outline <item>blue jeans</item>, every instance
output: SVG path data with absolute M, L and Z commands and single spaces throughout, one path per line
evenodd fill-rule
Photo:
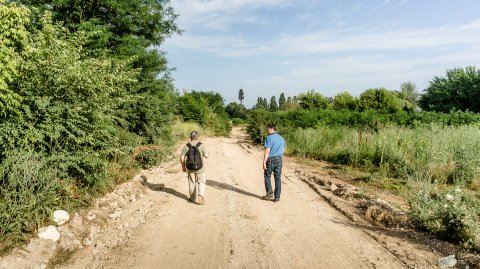
M 279 200 L 281 193 L 281 182 L 282 162 L 282 158 L 280 157 L 269 157 L 267 160 L 267 168 L 264 172 L 265 189 L 267 194 L 272 194 L 271 177 L 272 172 L 274 173 L 275 185 L 274 197 Z

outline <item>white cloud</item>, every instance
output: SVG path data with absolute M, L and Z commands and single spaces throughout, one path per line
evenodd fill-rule
M 468 46 L 475 46 L 480 43 L 480 19 L 467 24 L 454 26 L 454 25 L 420 29 L 406 29 L 383 32 L 361 33 L 357 31 L 346 30 L 340 31 L 322 31 L 309 33 L 301 35 L 289 34 L 284 34 L 271 41 L 248 40 L 244 37 L 236 35 L 193 35 L 187 32 L 182 36 L 176 37 L 166 42 L 166 46 L 168 50 L 184 49 L 211 54 L 222 57 L 240 57 L 269 54 L 278 55 L 309 55 L 326 53 L 363 51 L 368 50 L 386 50 L 390 51 L 397 50 L 429 49 L 463 45 Z
M 384 32 L 364 33 L 359 34 L 352 32 L 317 32 L 299 36 L 291 35 L 285 35 L 279 42 L 282 47 L 282 51 L 288 54 L 308 54 L 332 52 L 339 52 L 365 50 L 395 50 L 418 49 L 432 48 L 445 46 L 477 44 L 480 43 L 480 35 L 477 34 L 480 30 L 480 20 L 468 24 L 457 26 L 447 26 L 414 30 L 400 30 Z
M 204 1 L 200 0 L 177 0 L 172 3 L 177 13 L 180 14 L 179 21 L 180 27 L 187 30 L 194 28 L 198 28 L 210 30 L 220 30 L 228 29 L 231 24 L 238 22 L 247 23 L 262 21 L 254 16 L 242 11 L 249 10 L 254 10 L 259 8 L 272 7 L 281 7 L 293 2 L 293 0 L 208 0 Z

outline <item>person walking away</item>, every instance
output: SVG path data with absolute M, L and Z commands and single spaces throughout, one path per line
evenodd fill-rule
M 267 136 L 264 144 L 265 148 L 263 164 L 266 195 L 262 197 L 265 200 L 270 200 L 274 199 L 275 202 L 279 202 L 281 193 L 281 181 L 282 163 L 282 159 L 285 147 L 285 141 L 283 137 L 276 132 L 276 126 L 273 124 L 268 124 L 267 127 L 268 136 Z M 273 171 L 275 182 L 275 189 L 272 193 L 271 177 Z
M 180 157 L 180 161 L 182 168 L 182 172 L 187 172 L 188 176 L 189 189 L 190 201 L 203 205 L 205 202 L 205 198 L 204 198 L 206 183 L 205 169 L 203 163 L 203 158 L 208 158 L 208 153 L 206 148 L 204 144 L 199 141 L 199 135 L 197 131 L 193 131 L 190 135 L 191 142 L 185 145 L 183 149 Z

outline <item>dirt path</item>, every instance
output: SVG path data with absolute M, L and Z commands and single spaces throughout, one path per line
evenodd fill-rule
M 259 199 L 264 192 L 261 163 L 261 151 L 254 149 L 246 150 L 239 145 L 239 141 L 245 138 L 239 129 L 234 129 L 230 138 L 213 138 L 202 141 L 209 149 L 210 157 L 206 162 L 207 181 L 206 202 L 204 206 L 193 204 L 187 201 L 188 186 L 185 174 L 180 172 L 170 174 L 153 172 L 144 176 L 149 189 L 144 195 L 153 202 L 147 213 L 147 221 L 139 226 L 119 245 L 95 253 L 94 247 L 86 247 L 77 251 L 65 268 L 271 268 L 404 268 L 401 261 L 353 225 L 342 215 L 332 208 L 304 183 L 297 178 L 288 162 L 284 163 L 284 172 L 281 203 L 275 203 Z M 106 237 L 122 236 L 116 232 L 117 227 L 112 225 L 106 228 L 111 231 L 103 231 Z M 126 218 L 135 218 L 134 214 Z

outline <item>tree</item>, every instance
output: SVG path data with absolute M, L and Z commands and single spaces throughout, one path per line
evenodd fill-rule
M 136 95 L 141 95 L 141 98 L 130 99 L 121 110 L 129 110 L 128 116 L 122 115 L 121 120 L 130 125 L 128 129 L 138 134 L 155 133 L 164 133 L 163 129 L 169 127 L 170 123 L 164 119 L 172 119 L 172 102 L 174 95 L 174 88 L 169 74 L 171 70 L 168 66 L 164 53 L 157 49 L 167 37 L 180 32 L 176 24 L 176 16 L 169 0 L 100 0 L 96 1 L 86 0 L 65 1 L 61 0 L 17 0 L 16 2 L 36 8 L 35 16 L 41 17 L 45 10 L 52 13 L 54 22 L 65 25 L 70 33 L 86 32 L 97 36 L 88 40 L 83 46 L 85 55 L 95 56 L 98 52 L 109 53 L 110 57 L 129 61 L 129 66 L 133 69 L 138 69 L 137 76 L 137 86 L 131 94 Z M 33 24 L 32 28 L 41 28 L 39 18 L 32 18 Z M 146 101 L 150 105 L 144 105 Z
M 408 101 L 413 105 L 416 107 L 418 104 L 418 102 L 420 95 L 417 90 L 416 86 L 413 82 L 409 81 L 401 84 L 400 88 L 399 97 L 403 99 Z
M 13 81 L 18 73 L 18 67 L 21 61 L 21 53 L 28 44 L 26 25 L 29 21 L 30 10 L 12 3 L 7 4 L 0 0 L 0 86 L 0 119 L 8 119 L 13 117 L 18 118 L 20 115 L 19 108 L 21 99 L 18 94 L 11 90 L 8 84 Z
M 317 93 L 313 90 L 311 90 L 306 93 L 301 93 L 298 97 L 299 104 L 301 108 L 310 110 L 319 109 L 326 109 L 329 102 L 328 99 L 321 94 Z
M 267 98 L 258 97 L 257 100 L 257 102 L 255 106 L 253 107 L 256 109 L 268 109 L 268 103 L 266 99 Z
M 290 97 L 288 97 L 286 103 L 287 110 L 288 109 L 292 109 L 292 98 Z
M 347 92 L 343 92 L 336 95 L 333 100 L 333 109 L 338 110 L 345 109 L 352 110 L 356 110 L 357 108 L 358 103 L 358 99 Z
M 295 109 L 299 107 L 299 103 L 297 95 L 296 97 L 295 95 L 292 99 L 292 108 Z
M 235 118 L 246 119 L 247 117 L 247 111 L 245 107 L 243 104 L 239 104 L 235 102 L 232 102 L 226 106 L 225 110 L 229 116 L 231 118 Z
M 278 105 L 276 99 L 275 95 L 274 97 L 273 95 L 270 100 L 269 109 L 273 111 L 277 111 L 278 109 Z
M 223 97 L 219 93 L 211 91 L 207 92 L 199 91 L 195 91 L 195 90 L 188 93 L 188 94 L 192 96 L 194 99 L 198 100 L 202 99 L 205 100 L 208 105 L 214 112 L 218 114 L 222 114 L 225 113 L 224 110 L 225 109 Z
M 466 111 L 467 110 L 478 113 L 480 112 L 480 70 L 473 66 L 471 66 L 464 69 L 462 68 L 455 68 L 446 71 L 446 76 L 444 77 L 435 76 L 433 80 L 429 82 L 429 86 L 421 97 L 419 103 L 421 108 L 428 111 L 447 112 L 454 110 Z
M 287 104 L 285 96 L 283 92 L 282 92 L 279 99 L 279 109 L 282 110 L 286 110 L 287 108 Z
M 359 107 L 361 111 L 370 110 L 368 109 L 377 110 L 381 110 L 385 112 L 393 113 L 408 109 L 408 107 L 404 100 L 398 97 L 396 93 L 388 90 L 384 88 L 372 88 L 374 89 L 369 89 L 361 93 L 359 100 Z
M 239 98 L 241 104 L 243 104 L 244 97 L 244 93 L 243 89 L 240 89 L 238 94 L 238 98 Z

